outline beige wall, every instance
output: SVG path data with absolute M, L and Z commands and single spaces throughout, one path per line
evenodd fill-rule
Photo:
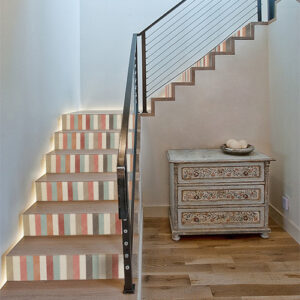
M 268 77 L 268 57 L 267 26 L 256 26 L 254 41 L 236 41 L 236 56 L 220 56 L 216 58 L 216 70 L 210 71 L 196 71 L 196 85 L 192 87 L 176 87 L 176 102 L 156 102 L 156 113 L 155 117 L 142 118 L 142 148 L 141 157 L 143 200 L 145 206 L 163 206 L 168 205 L 169 197 L 169 188 L 168 165 L 166 154 L 167 149 L 194 148 L 217 148 L 229 138 L 246 139 L 260 151 L 270 154 L 269 102 Z
M 300 82 L 300 57 L 299 53 L 300 41 L 300 3 L 295 0 L 282 0 L 277 5 L 277 20 L 269 26 L 269 77 L 271 112 L 271 138 L 272 154 L 277 160 L 271 174 L 271 213 L 273 218 L 280 222 L 287 231 L 300 243 L 300 90 L 299 86 Z M 283 210 L 281 202 L 282 195 L 288 196 L 290 205 L 289 210 Z

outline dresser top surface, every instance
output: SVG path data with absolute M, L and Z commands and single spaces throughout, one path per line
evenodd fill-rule
M 223 153 L 221 149 L 194 149 L 190 150 L 186 149 L 179 150 L 168 150 L 168 158 L 169 162 L 176 163 L 181 163 L 210 162 L 237 162 L 266 161 L 270 161 L 274 159 L 264 154 L 254 151 L 250 154 L 246 155 L 232 155 Z

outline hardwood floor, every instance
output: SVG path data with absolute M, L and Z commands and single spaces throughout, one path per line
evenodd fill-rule
M 182 237 L 179 242 L 174 242 L 171 238 L 168 218 L 145 218 L 144 223 L 143 268 L 143 276 L 142 299 L 146 300 L 155 299 L 194 299 L 237 300 L 300 299 L 300 246 L 284 231 L 270 219 L 272 232 L 269 239 L 263 239 L 256 235 L 250 235 Z
M 168 218 L 145 218 L 144 223 L 143 277 L 142 300 L 169 300 L 173 299 L 196 300 L 300 300 L 300 246 L 285 232 L 278 226 L 271 221 L 272 232 L 269 239 L 262 239 L 257 235 L 214 236 L 184 237 L 178 242 L 174 242 L 171 238 Z M 136 295 L 125 295 L 121 293 L 123 286 L 123 280 L 92 280 L 90 281 L 15 282 L 8 282 L 0 291 L 0 299 L 39 300 L 62 299 L 67 300 L 74 299 L 103 299 L 107 300 L 136 299 Z

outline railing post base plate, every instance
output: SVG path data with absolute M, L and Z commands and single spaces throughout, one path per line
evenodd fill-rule
M 128 289 L 127 290 L 124 286 L 123 294 L 134 294 L 135 292 L 135 284 L 132 284 L 132 287 Z

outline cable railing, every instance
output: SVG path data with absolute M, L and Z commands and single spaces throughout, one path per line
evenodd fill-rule
M 259 9 L 260 1 L 254 0 L 193 0 L 191 1 L 185 1 L 179 6 L 165 15 L 163 19 L 150 25 L 144 30 L 140 34 L 142 40 L 143 98 L 144 107 L 142 111 L 147 112 L 146 100 L 190 67 L 231 35 L 235 31 L 241 28 L 251 21 L 257 21 L 259 14 Z
M 177 77 L 224 41 L 250 22 L 262 20 L 261 0 L 182 0 L 138 34 L 133 34 L 131 46 L 124 103 L 122 125 L 120 135 L 117 169 L 119 212 L 119 217 L 122 221 L 122 235 L 124 266 L 124 293 L 134 293 L 135 287 L 133 280 L 133 262 L 134 218 L 137 174 L 136 170 L 139 133 L 139 94 L 142 99 L 142 113 L 147 113 L 147 100 L 160 89 Z M 269 19 L 274 17 L 274 0 L 269 0 Z M 127 166 L 127 156 L 129 151 L 133 158 L 133 165 Z M 139 86 L 138 70 L 140 70 L 141 85 Z M 128 125 L 133 117 L 132 126 Z M 138 55 L 139 48 L 141 53 Z

